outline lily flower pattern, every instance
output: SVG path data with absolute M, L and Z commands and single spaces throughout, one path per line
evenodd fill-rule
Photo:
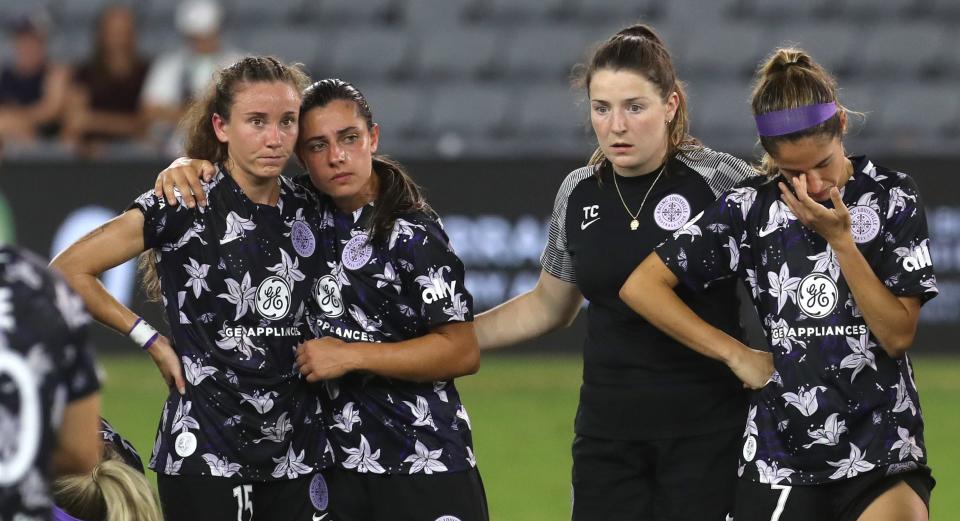
M 706 208 L 698 222 L 699 234 L 677 235 L 658 246 L 655 252 L 686 288 L 699 289 L 733 276 L 744 281 L 765 329 L 767 345 L 781 378 L 775 394 L 767 388 L 752 397 L 743 443 L 753 443 L 740 462 L 744 479 L 763 483 L 823 484 L 873 471 L 896 473 L 926 466 L 922 416 L 909 356 L 892 359 L 881 347 L 853 297 L 835 251 L 820 234 L 800 223 L 782 198 L 777 184 L 784 179 L 759 178 L 745 181 Z M 853 157 L 853 175 L 844 185 L 841 197 L 847 207 L 866 207 L 880 219 L 878 230 L 874 221 L 863 222 L 856 244 L 878 280 L 897 296 L 917 297 L 922 303 L 938 295 L 922 199 L 913 180 L 907 175 L 874 165 L 866 157 Z M 811 274 L 825 274 L 804 285 L 804 299 L 798 300 L 801 282 Z

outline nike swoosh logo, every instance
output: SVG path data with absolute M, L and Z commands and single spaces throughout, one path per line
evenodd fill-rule
M 774 227 L 776 228 L 762 230 L 758 232 L 758 237 L 765 237 L 781 229 L 779 228 L 781 227 Z
M 227 239 L 221 239 L 219 242 L 220 245 L 223 245 L 233 241 L 241 237 L 239 236 L 235 236 Z
M 320 521 L 324 519 L 329 514 L 324 514 L 318 517 L 317 515 L 313 515 L 312 517 L 313 521 Z
M 582 231 L 583 230 L 584 230 L 589 226 L 600 219 L 599 217 L 590 221 L 584 222 L 582 222 L 580 226 Z

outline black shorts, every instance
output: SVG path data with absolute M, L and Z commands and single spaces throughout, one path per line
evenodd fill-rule
M 475 469 L 459 472 L 407 475 L 381 475 L 355 472 L 341 469 L 331 469 L 323 471 L 329 482 L 331 498 L 328 516 L 323 521 L 487 521 L 489 517 L 485 495 L 479 472 Z
M 869 472 L 855 477 L 821 485 L 796 486 L 763 484 L 744 479 L 739 480 L 736 493 L 735 521 L 806 521 L 814 519 L 821 521 L 856 521 L 871 503 L 887 491 L 901 482 L 905 482 L 913 489 L 929 508 L 930 494 L 936 483 L 927 467 L 903 473 L 888 476 L 882 471 Z
M 664 440 L 642 441 L 619 441 L 576 436 L 573 445 L 573 521 L 691 520 L 722 521 L 733 510 L 738 450 L 743 429 L 739 428 L 704 435 Z
M 257 521 L 276 520 L 315 521 L 327 513 L 330 496 L 324 474 L 317 473 L 297 479 L 269 482 L 245 482 L 240 478 L 230 478 L 207 476 L 179 476 L 157 475 L 158 491 L 165 521 Z

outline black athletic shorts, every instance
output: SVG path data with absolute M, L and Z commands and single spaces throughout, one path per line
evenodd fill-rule
M 479 473 L 476 469 L 458 472 L 406 475 L 381 475 L 355 472 L 341 469 L 330 469 L 323 471 L 330 488 L 331 499 L 328 517 L 324 521 L 488 521 L 489 517 L 483 485 Z
M 905 482 L 913 489 L 929 508 L 930 495 L 935 483 L 928 467 L 907 472 L 888 476 L 882 471 L 869 472 L 855 477 L 821 485 L 794 486 L 784 483 L 780 485 L 763 484 L 744 479 L 738 481 L 734 521 L 856 521 L 871 503 L 887 491 L 901 482 Z
M 165 521 L 265 521 L 269 520 L 316 521 L 329 519 L 328 510 L 330 496 L 324 474 L 316 473 L 298 479 L 269 482 L 245 482 L 240 478 L 230 478 L 207 476 L 177 476 L 157 475 L 158 491 Z
M 620 441 L 594 438 L 578 435 L 573 442 L 573 521 L 675 521 L 723 521 L 733 509 L 738 457 L 742 428 L 703 435 L 673 439 L 645 441 Z

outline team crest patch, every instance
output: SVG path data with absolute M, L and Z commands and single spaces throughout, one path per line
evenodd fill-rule
M 318 280 L 314 286 L 314 297 L 322 312 L 329 318 L 335 318 L 341 316 L 345 309 L 343 303 L 339 285 L 336 278 L 331 275 L 325 275 Z
M 458 517 L 450 515 L 444 515 L 439 517 L 434 521 L 462 521 Z
M 302 257 L 310 257 L 314 253 L 316 245 L 316 240 L 309 226 L 303 221 L 294 221 L 291 230 L 290 238 L 293 246 L 297 254 Z
M 341 261 L 344 267 L 351 270 L 355 270 L 365 266 L 372 256 L 373 248 L 369 243 L 367 234 L 358 234 L 349 240 L 343 249 Z
M 178 455 L 183 458 L 187 457 L 193 454 L 197 447 L 197 440 L 195 434 L 188 432 L 181 432 L 175 440 L 175 450 Z
M 329 496 L 328 487 L 324 479 L 320 473 L 316 473 L 312 479 L 310 484 L 309 491 L 310 499 L 313 506 L 316 510 L 323 511 L 327 509 L 329 502 Z
M 682 196 L 675 194 L 670 194 L 663 198 L 657 205 L 654 210 L 654 218 L 657 225 L 663 229 L 669 231 L 673 231 L 679 228 L 689 220 L 691 215 L 691 207 L 688 201 Z
M 838 299 L 838 289 L 832 278 L 822 273 L 813 273 L 803 278 L 799 285 L 797 295 L 797 303 L 804 314 L 812 318 L 822 318 L 832 313 L 836 306 Z
M 256 308 L 258 313 L 265 318 L 272 320 L 279 320 L 286 316 L 290 309 L 291 305 L 291 291 L 286 281 L 278 276 L 270 276 L 263 280 L 257 288 L 256 297 Z
M 877 235 L 880 229 L 880 221 L 879 216 L 876 210 L 868 206 L 857 205 L 849 208 L 851 220 L 851 232 L 856 243 L 861 244 L 866 243 L 874 239 Z

